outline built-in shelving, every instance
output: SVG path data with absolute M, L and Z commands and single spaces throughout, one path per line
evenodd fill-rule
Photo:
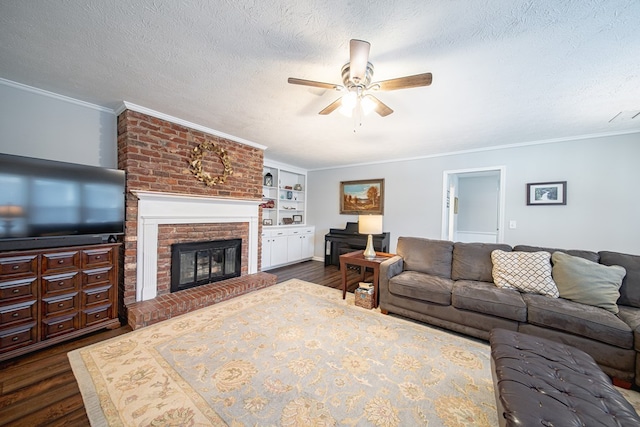
M 272 164 L 265 162 L 263 169 L 263 225 L 267 227 L 272 226 L 302 225 L 306 224 L 306 172 L 302 170 L 296 170 L 295 168 Z

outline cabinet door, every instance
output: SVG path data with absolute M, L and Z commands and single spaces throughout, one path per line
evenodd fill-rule
M 313 230 L 306 230 L 302 236 L 302 248 L 301 252 L 302 252 L 301 258 L 304 259 L 312 258 L 314 254 L 314 235 Z
M 283 234 L 279 234 L 271 237 L 271 266 L 287 263 L 287 236 Z
M 292 234 L 288 236 L 287 241 L 288 246 L 287 249 L 287 261 L 292 262 L 300 260 L 302 257 L 302 235 L 296 231 Z
M 272 239 L 270 234 L 262 233 L 262 250 L 261 265 L 261 269 L 264 270 L 271 266 L 271 257 Z

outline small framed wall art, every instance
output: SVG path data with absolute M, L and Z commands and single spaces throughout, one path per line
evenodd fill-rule
M 271 219 L 263 219 L 262 223 L 264 224 L 262 225 L 269 226 L 273 225 L 273 220 Z
M 302 224 L 302 215 L 293 215 L 293 224 Z
M 527 191 L 527 205 L 566 205 L 567 197 L 567 181 L 555 181 L 557 182 L 530 183 L 526 185 Z

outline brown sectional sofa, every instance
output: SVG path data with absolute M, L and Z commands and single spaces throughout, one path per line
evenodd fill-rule
M 383 313 L 393 313 L 486 340 L 493 328 L 501 328 L 546 338 L 576 347 L 590 354 L 609 376 L 640 386 L 640 256 L 604 251 L 598 252 L 544 248 L 520 245 L 513 247 L 503 244 L 463 243 L 412 237 L 399 237 L 397 248 L 397 255 L 381 264 L 379 284 L 380 307 Z M 499 288 L 493 282 L 491 252 L 495 250 L 528 252 L 545 251 L 551 253 L 558 251 L 606 265 L 620 265 L 626 269 L 617 304 L 619 310 L 617 314 L 602 308 L 565 299 Z

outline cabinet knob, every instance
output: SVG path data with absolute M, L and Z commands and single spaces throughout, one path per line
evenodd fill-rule
M 20 289 L 16 288 L 15 290 L 14 288 L 12 292 L 15 294 L 19 293 L 20 291 Z
M 64 286 L 65 282 L 63 281 L 62 281 L 57 284 L 60 286 Z
M 95 314 L 95 318 L 100 318 L 100 314 Z
M 96 278 L 98 281 L 101 277 L 101 275 L 97 275 Z
M 17 270 L 21 267 L 18 265 L 13 265 L 12 268 L 13 270 Z
M 13 316 L 14 318 L 19 316 L 19 313 L 16 312 L 12 314 L 12 318 Z
M 14 336 L 13 338 L 12 336 L 12 340 L 13 342 L 18 341 L 19 337 L 18 336 Z
M 99 299 L 103 296 L 101 294 L 97 294 L 95 297 L 97 299 Z
M 59 302 L 58 307 L 64 307 L 64 303 L 60 303 Z
M 64 324 L 59 324 L 58 327 L 58 329 L 63 329 L 64 328 Z
M 97 255 L 95 258 L 98 260 L 101 259 L 101 255 Z
M 59 261 L 58 259 L 58 264 L 64 264 L 65 260 L 64 262 L 64 259 L 60 259 Z

